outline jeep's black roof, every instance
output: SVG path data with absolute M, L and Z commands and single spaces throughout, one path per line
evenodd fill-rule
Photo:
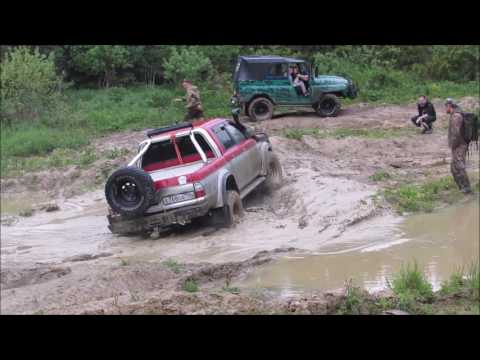
M 240 56 L 239 58 L 244 61 L 248 63 L 297 63 L 306 62 L 306 60 L 297 58 L 284 57 L 278 56 Z
M 307 61 L 303 59 L 277 56 L 239 56 L 236 69 L 234 75 L 234 82 L 249 80 L 264 80 L 273 65 L 291 63 L 307 63 Z

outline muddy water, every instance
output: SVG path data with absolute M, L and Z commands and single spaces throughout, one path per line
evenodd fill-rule
M 359 231 L 349 234 L 344 233 L 344 237 L 351 237 L 351 242 L 346 240 L 325 251 L 319 251 L 314 255 L 300 253 L 283 257 L 276 262 L 258 269 L 236 285 L 245 288 L 254 288 L 259 287 L 277 290 L 282 294 L 287 295 L 313 290 L 332 290 L 342 288 L 346 279 L 352 279 L 354 283 L 371 291 L 383 290 L 394 273 L 398 271 L 404 263 L 415 260 L 425 269 L 425 273 L 435 290 L 439 288 L 442 282 L 460 265 L 467 265 L 479 258 L 479 199 L 477 198 L 469 202 L 428 214 L 415 215 L 407 218 L 402 223 L 394 225 L 390 222 L 388 226 L 377 225 L 377 229 L 371 228 L 369 232 Z M 359 239 L 377 234 L 381 228 L 381 235 L 391 235 L 390 240 L 369 246 L 348 249 L 348 244 L 357 243 Z
M 106 210 L 101 192 L 97 192 L 71 199 L 60 203 L 60 211 L 50 213 L 40 212 L 29 218 L 20 218 L 11 226 L 1 226 L 1 252 L 2 268 L 16 265 L 27 266 L 40 263 L 58 263 L 68 257 L 83 254 L 93 254 L 98 253 L 108 248 L 108 240 L 111 236 L 108 230 L 105 215 Z

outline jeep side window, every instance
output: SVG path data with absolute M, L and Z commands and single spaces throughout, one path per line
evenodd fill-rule
M 217 126 L 212 129 L 218 138 L 225 148 L 227 150 L 235 145 L 235 142 L 229 134 L 225 129 L 225 124 L 220 124 L 222 125 Z
M 274 64 L 270 69 L 270 70 L 267 76 L 268 79 L 278 79 L 287 78 L 288 74 L 288 65 L 286 64 Z
M 245 135 L 237 128 L 233 125 L 229 124 L 228 123 L 225 127 L 227 131 L 233 139 L 234 140 L 236 144 L 240 144 L 244 142 L 246 139 Z

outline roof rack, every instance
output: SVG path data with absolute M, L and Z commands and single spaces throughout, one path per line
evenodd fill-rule
M 173 131 L 183 129 L 189 128 L 193 128 L 193 125 L 190 123 L 181 123 L 183 124 L 172 125 L 174 126 L 165 127 L 147 131 L 147 136 L 150 138 L 154 136 Z

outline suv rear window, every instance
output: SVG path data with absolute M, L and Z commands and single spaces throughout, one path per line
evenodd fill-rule
M 169 140 L 161 142 L 153 143 L 143 156 L 142 161 L 142 168 L 146 171 L 153 171 L 180 165 L 181 163 L 176 153 L 174 144 Z M 176 137 L 176 141 L 183 164 L 189 164 L 202 160 L 200 155 L 197 151 L 189 136 Z M 196 134 L 195 137 L 201 147 L 206 155 L 207 158 L 214 158 L 215 156 L 213 152 L 203 136 Z
M 146 153 L 142 157 L 142 168 L 150 167 L 150 165 L 162 162 L 165 162 L 177 159 L 177 156 L 173 145 L 169 139 L 167 141 L 152 143 Z

